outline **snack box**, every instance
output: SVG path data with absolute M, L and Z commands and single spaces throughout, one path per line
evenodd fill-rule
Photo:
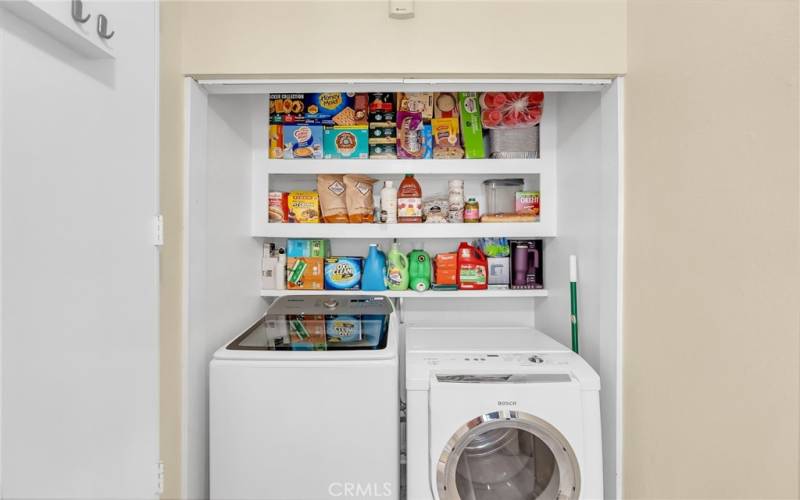
M 540 193 L 538 192 L 521 191 L 515 193 L 515 212 L 518 214 L 523 214 L 540 215 Z
M 458 101 L 456 93 L 448 92 L 438 92 L 434 94 L 434 118 L 458 118 Z
M 307 123 L 327 125 L 338 125 L 349 126 L 356 125 L 355 93 L 312 93 L 310 94 L 305 94 L 305 118 Z M 365 115 L 362 120 L 365 124 Z
M 394 122 L 396 114 L 395 99 L 395 94 L 388 92 L 378 92 L 369 94 L 368 114 L 369 114 L 368 120 L 370 123 L 377 122 Z
M 268 219 L 270 223 L 283 223 L 288 222 L 289 211 L 288 206 L 288 192 L 269 192 L 268 197 Z
M 283 158 L 283 148 L 284 144 L 283 137 L 283 125 L 279 124 L 271 124 L 269 127 L 269 146 L 268 157 L 271 159 L 279 159 Z
M 397 148 L 395 142 L 390 144 L 369 144 L 369 158 L 374 159 L 397 159 Z
M 331 257 L 325 259 L 324 272 L 324 285 L 326 290 L 356 290 L 360 289 L 360 285 L 363 266 L 363 257 Z
M 319 197 L 317 191 L 293 191 L 289 193 L 288 198 L 289 222 L 302 223 L 320 223 Z
M 330 244 L 328 240 L 322 239 L 288 239 L 286 249 L 286 257 L 316 257 L 325 258 L 329 256 L 330 248 Z
M 324 158 L 329 159 L 367 159 L 369 156 L 368 141 L 368 130 L 366 126 L 352 127 L 340 127 L 326 127 L 324 131 Z
M 430 120 L 433 116 L 433 112 L 434 92 L 419 92 L 411 93 L 397 92 L 397 111 L 404 111 L 417 112 L 421 113 L 424 120 Z
M 270 123 L 284 124 L 301 123 L 305 121 L 305 94 L 269 94 L 269 119 Z
M 321 257 L 288 257 L 286 274 L 287 278 L 287 289 L 316 290 L 324 290 L 324 259 Z
M 460 121 L 463 147 L 467 159 L 481 159 L 485 157 L 483 134 L 478 96 L 477 92 L 459 92 L 459 99 Z
M 306 315 L 302 316 L 290 315 L 286 317 L 289 328 L 289 337 L 292 350 L 304 351 L 309 350 L 326 350 L 326 334 L 325 315 Z
M 422 135 L 423 139 L 423 143 L 425 148 L 423 155 L 423 159 L 433 159 L 434 145 L 433 133 L 431 124 L 428 123 L 423 125 Z
M 323 127 L 320 125 L 284 125 L 283 130 L 283 159 L 319 159 L 323 158 Z

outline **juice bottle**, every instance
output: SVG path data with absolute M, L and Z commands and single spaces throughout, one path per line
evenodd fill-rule
M 406 174 L 398 189 L 397 197 L 398 223 L 422 223 L 422 194 L 421 187 L 412 174 Z

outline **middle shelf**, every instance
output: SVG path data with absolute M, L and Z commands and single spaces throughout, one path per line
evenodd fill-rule
M 276 297 L 300 295 L 378 295 L 393 298 L 498 298 L 531 298 L 548 296 L 548 291 L 544 289 L 499 289 L 477 290 L 430 290 L 423 292 L 418 292 L 414 290 L 393 291 L 389 290 L 381 291 L 347 290 L 261 290 L 261 297 Z
M 424 223 L 410 224 L 342 224 L 274 223 L 261 222 L 263 218 L 253 226 L 253 236 L 273 238 L 296 238 L 319 239 L 344 238 L 355 239 L 423 239 L 438 238 L 471 239 L 493 236 L 501 236 L 511 238 L 536 238 L 556 236 L 555 228 L 545 222 L 471 223 L 449 224 L 428 224 Z

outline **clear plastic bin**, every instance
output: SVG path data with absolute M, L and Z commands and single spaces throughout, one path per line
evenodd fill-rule
M 520 178 L 512 179 L 488 179 L 483 182 L 485 197 L 485 209 L 484 213 L 488 214 L 509 213 L 515 213 L 515 199 L 517 191 L 524 191 L 524 179 Z

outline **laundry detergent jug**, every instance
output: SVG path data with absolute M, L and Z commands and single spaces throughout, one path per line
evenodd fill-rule
M 422 292 L 428 290 L 431 284 L 432 268 L 430 256 L 425 250 L 414 250 L 408 255 L 409 271 L 409 288 Z
M 390 251 L 387 257 L 387 282 L 389 290 L 400 291 L 408 289 L 409 285 L 409 264 L 406 255 L 400 251 L 398 243 L 394 242 Z
M 365 262 L 362 277 L 361 289 L 368 291 L 382 291 L 386 290 L 386 258 L 384 254 L 379 248 L 377 244 L 370 244 L 368 255 Z
M 477 248 L 465 242 L 461 242 L 457 251 L 457 284 L 459 289 L 468 290 L 482 290 L 488 288 L 488 262 L 486 256 Z

